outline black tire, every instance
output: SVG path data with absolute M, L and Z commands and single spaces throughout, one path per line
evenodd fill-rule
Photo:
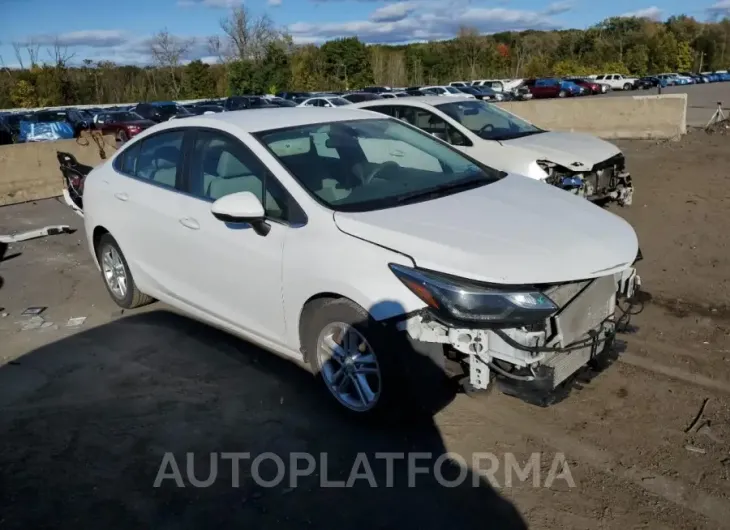
M 566 91 L 562 90 L 561 90 L 558 95 L 559 98 L 565 98 L 567 94 Z
M 119 306 L 125 309 L 132 309 L 153 303 L 154 299 L 140 291 L 135 282 L 125 257 L 116 241 L 109 233 L 103 235 L 100 239 L 96 249 L 97 260 L 102 268 L 101 275 L 108 292 L 115 303 Z M 126 277 L 127 285 L 125 296 L 121 297 L 114 293 L 110 287 L 104 276 L 102 261 L 102 257 L 108 248 L 113 248 L 120 257 Z
M 633 88 L 631 84 L 627 83 L 623 86 L 623 88 L 625 91 L 629 91 Z
M 121 132 L 120 130 L 117 136 L 118 141 L 123 144 L 129 140 L 128 136 L 126 132 L 122 130 Z
M 400 359 L 396 356 L 399 349 L 398 345 L 405 339 L 398 333 L 389 331 L 381 324 L 372 319 L 367 311 L 348 298 L 317 300 L 308 305 L 303 316 L 301 331 L 304 354 L 323 390 L 340 409 L 360 419 L 376 419 L 393 418 L 399 416 L 406 404 L 402 402 L 398 403 L 398 398 L 403 396 L 404 372 Z M 380 376 L 379 394 L 375 403 L 370 409 L 359 411 L 351 409 L 338 399 L 325 380 L 317 353 L 318 342 L 321 333 L 328 325 L 339 322 L 349 325 L 361 334 L 369 344 L 377 360 Z

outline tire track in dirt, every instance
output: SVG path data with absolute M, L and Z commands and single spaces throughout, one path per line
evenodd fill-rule
M 724 528 L 730 526 L 730 501 L 708 493 L 694 485 L 647 470 L 637 465 L 627 466 L 622 464 L 619 459 L 610 452 L 593 444 L 587 444 L 543 421 L 539 417 L 540 408 L 533 413 L 518 410 L 514 407 L 491 407 L 485 411 L 474 410 L 479 406 L 475 403 L 465 405 L 475 412 L 505 427 L 526 437 L 542 440 L 551 447 L 588 465 L 596 470 L 635 484 L 648 493 L 659 497 L 709 519 Z

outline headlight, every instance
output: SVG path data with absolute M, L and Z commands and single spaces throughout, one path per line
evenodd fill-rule
M 508 323 L 517 325 L 540 322 L 554 313 L 558 308 L 553 301 L 536 289 L 504 286 L 485 286 L 469 280 L 456 278 L 390 263 L 390 269 L 407 287 L 437 314 L 453 320 L 483 324 L 503 324 Z

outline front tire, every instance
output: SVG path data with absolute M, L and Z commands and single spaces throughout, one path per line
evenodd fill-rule
M 566 93 L 564 90 L 561 90 L 558 95 L 559 98 L 565 98 L 567 94 Z
M 101 269 L 102 277 L 108 292 L 116 304 L 125 309 L 133 309 L 151 303 L 154 299 L 140 291 L 137 287 L 127 262 L 117 242 L 108 232 L 102 236 L 97 247 L 97 258 Z
M 626 91 L 630 91 L 632 89 L 632 85 L 628 83 L 626 83 L 623 88 Z
M 398 338 L 395 333 L 390 333 L 379 323 L 372 319 L 366 310 L 348 299 L 326 299 L 314 302 L 306 309 L 302 329 L 302 344 L 308 361 L 325 391 L 343 409 L 352 415 L 362 418 L 383 417 L 394 411 L 389 405 L 395 402 L 399 386 L 402 382 L 402 373 L 395 355 L 397 350 Z

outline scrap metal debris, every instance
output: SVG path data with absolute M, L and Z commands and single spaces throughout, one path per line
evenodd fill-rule
M 70 318 L 66 324 L 66 327 L 78 327 L 84 324 L 84 323 L 87 318 L 88 317 L 72 317 L 74 318 Z
M 70 228 L 68 225 L 51 225 L 43 228 L 9 235 L 0 235 L 0 244 L 10 244 L 43 237 L 65 233 L 72 233 L 76 230 Z
M 23 316 L 37 316 L 43 313 L 47 308 L 48 307 L 35 306 L 34 307 L 30 307 L 25 309 L 21 314 Z
M 26 331 L 38 329 L 42 327 L 45 321 L 42 317 L 38 316 L 34 316 L 24 322 L 20 322 L 22 331 Z
M 704 399 L 700 408 L 697 414 L 693 420 L 690 424 L 684 431 L 685 433 L 689 433 L 698 425 L 703 416 L 706 407 L 708 403 L 710 398 L 709 397 Z
M 700 454 L 706 454 L 706 450 L 702 448 L 697 447 L 690 445 L 686 445 L 685 448 L 687 451 L 694 452 Z

